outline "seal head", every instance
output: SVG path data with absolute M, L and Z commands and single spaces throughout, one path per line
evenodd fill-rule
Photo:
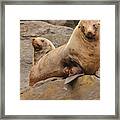
M 82 35 L 83 36 L 85 40 L 90 41 L 94 41 L 99 39 L 99 33 L 100 25 L 100 21 L 98 20 L 84 20 L 80 21 L 80 22 L 78 26 L 80 28 Z

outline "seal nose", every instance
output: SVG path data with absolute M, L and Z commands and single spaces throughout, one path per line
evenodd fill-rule
M 87 35 L 87 36 L 90 40 L 93 36 L 92 32 L 88 32 Z
M 91 32 L 88 32 L 86 35 L 87 38 L 90 39 L 95 39 L 95 34 Z

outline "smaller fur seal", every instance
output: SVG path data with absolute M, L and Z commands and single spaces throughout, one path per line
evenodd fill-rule
M 50 40 L 47 39 L 42 37 L 36 37 L 32 39 L 32 44 L 34 49 L 33 58 L 33 65 L 37 64 L 37 63 L 40 59 L 41 58 L 46 54 L 52 50 L 56 48 L 55 47 Z

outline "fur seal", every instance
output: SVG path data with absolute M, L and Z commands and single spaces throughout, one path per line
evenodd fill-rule
M 31 69 L 29 78 L 29 85 L 32 86 L 37 82 L 52 77 L 66 77 L 68 76 L 82 73 L 87 74 L 95 74 L 95 72 L 99 69 L 100 63 L 100 50 L 99 46 L 100 40 L 99 41 L 100 31 L 100 21 L 98 20 L 81 20 L 76 27 L 73 32 L 68 42 L 68 43 L 53 50 L 48 53 L 41 58 L 36 65 L 34 65 Z M 72 73 L 71 71 L 72 69 Z
M 40 59 L 41 58 L 50 51 L 54 49 L 55 49 L 55 47 L 52 43 L 52 42 L 45 38 L 41 37 L 36 37 L 32 39 L 32 44 L 34 49 L 33 58 L 33 65 L 37 64 L 37 63 Z

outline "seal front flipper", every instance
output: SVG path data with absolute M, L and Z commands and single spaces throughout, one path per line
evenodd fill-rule
M 79 66 L 67 66 L 69 67 L 65 67 L 63 70 L 66 76 L 67 76 L 65 80 L 65 83 L 63 84 L 67 84 L 76 79 L 76 78 L 84 75 L 83 69 Z
M 69 56 L 65 58 L 63 62 L 64 70 L 63 68 L 63 72 L 65 75 L 65 79 L 66 77 L 64 85 L 65 84 L 69 83 L 74 80 L 78 77 L 84 75 L 84 71 L 80 64 L 77 63 L 76 60 L 75 60 L 71 57 Z
M 81 74 L 77 74 L 72 76 L 67 77 L 65 80 L 64 84 L 67 84 L 79 77 L 83 76 L 84 74 L 82 72 Z

